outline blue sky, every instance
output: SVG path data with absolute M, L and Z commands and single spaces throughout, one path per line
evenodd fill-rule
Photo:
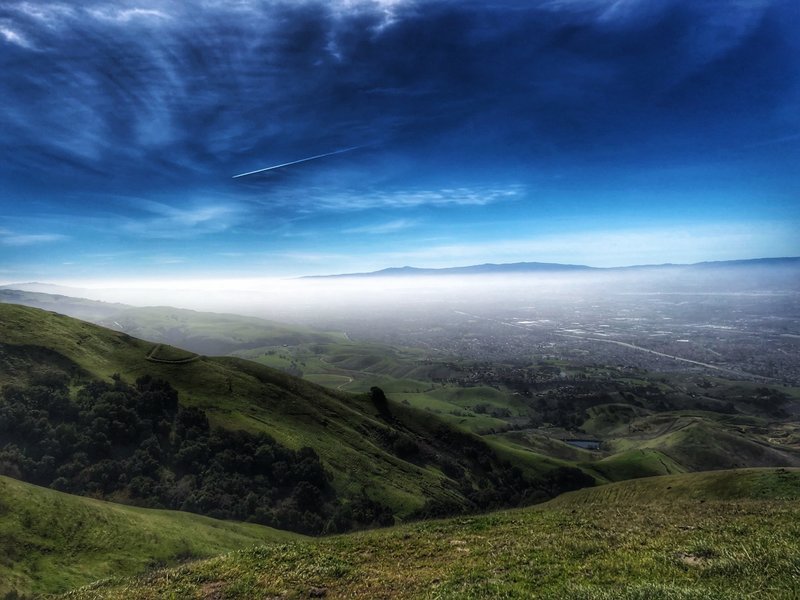
M 359 271 L 406 265 L 440 267 L 490 262 L 541 261 L 605 266 L 800 255 L 800 4 L 794 0 L 681 0 L 409 1 L 405 0 L 56 2 L 3 0 L 0 11 L 0 280 L 276 276 Z M 355 146 L 355 150 L 239 179 L 234 174 Z

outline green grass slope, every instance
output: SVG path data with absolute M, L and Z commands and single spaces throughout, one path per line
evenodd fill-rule
M 16 304 L 53 311 L 127 333 L 133 336 L 182 347 L 201 354 L 227 354 L 235 350 L 249 349 L 265 346 L 298 345 L 316 343 L 333 343 L 345 339 L 342 335 L 314 331 L 305 327 L 288 325 L 258 318 L 231 314 L 201 312 L 164 306 L 148 307 L 137 307 L 116 303 L 111 303 L 54 294 L 7 289 L 0 289 L 0 303 Z
M 256 432 L 262 430 L 290 449 L 312 446 L 333 476 L 333 487 L 346 498 L 364 495 L 389 507 L 401 518 L 424 508 L 428 502 L 451 507 L 468 506 L 454 471 L 472 479 L 484 467 L 497 468 L 500 460 L 486 447 L 486 456 L 467 456 L 445 438 L 455 439 L 442 421 L 431 415 L 390 401 L 388 417 L 365 396 L 342 393 L 307 382 L 256 363 L 232 357 L 199 357 L 187 362 L 151 361 L 154 344 L 57 314 L 10 304 L 0 305 L 0 383 L 20 377 L 32 361 L 48 366 L 60 361 L 73 376 L 105 378 L 117 373 L 130 382 L 145 374 L 169 381 L 179 392 L 182 404 L 204 409 L 213 425 Z M 396 448 L 408 439 L 425 448 L 425 456 L 410 456 Z M 164 345 L 157 347 L 157 357 L 181 357 L 181 353 Z M 446 475 L 441 468 L 445 463 L 461 465 Z
M 760 432 L 768 429 L 764 427 L 749 427 L 724 422 L 731 417 L 706 413 L 663 413 L 636 420 L 631 425 L 637 431 L 628 437 L 616 440 L 614 448 L 623 451 L 633 448 L 644 450 L 657 450 L 677 463 L 685 470 L 731 469 L 753 466 L 800 466 L 800 453 L 796 448 L 776 445 Z
M 382 344 L 353 342 L 342 332 L 328 332 L 241 315 L 195 311 L 165 306 L 149 307 L 136 307 L 53 294 L 0 288 L 0 303 L 18 304 L 60 313 L 147 340 L 180 347 L 199 354 L 236 356 L 303 377 L 324 386 L 352 391 L 367 391 L 371 386 L 392 387 L 408 379 L 412 389 L 429 387 L 429 382 L 418 381 L 449 376 L 450 370 L 443 365 L 426 360 L 427 353 L 412 349 L 398 349 Z
M 798 470 L 763 470 L 686 474 L 640 480 L 574 492 L 537 507 L 474 517 L 436 521 L 315 541 L 253 548 L 131 579 L 113 579 L 74 591 L 67 596 L 76 600 L 103 599 L 209 598 L 246 599 L 323 597 L 328 598 L 436 598 L 661 599 L 796 598 L 800 583 L 800 478 Z
M 597 461 L 581 464 L 587 471 L 598 474 L 601 479 L 609 481 L 619 481 L 644 477 L 650 477 L 685 472 L 684 468 L 674 460 L 657 450 L 649 449 L 636 449 L 618 453 Z
M 23 596 L 32 593 L 58 593 L 104 577 L 141 573 L 156 566 L 209 556 L 252 545 L 303 539 L 298 535 L 256 525 L 221 521 L 181 512 L 135 508 L 61 493 L 0 476 L 0 597 L 13 592 Z
M 128 305 L 104 302 L 55 294 L 0 288 L 0 303 L 18 304 L 42 309 L 55 311 L 78 318 L 93 321 L 108 317 L 128 308 Z
M 651 477 L 615 483 L 563 494 L 547 503 L 548 507 L 573 507 L 584 504 L 617 504 L 628 503 L 640 505 L 655 503 L 758 500 L 800 502 L 800 469 L 773 469 L 751 468 L 732 470 L 712 471 Z
M 72 315 L 163 344 L 151 349 L 150 362 L 190 362 L 194 357 L 168 345 L 173 344 L 200 354 L 229 354 L 295 375 L 336 391 L 364 392 L 378 384 L 392 399 L 427 412 L 454 427 L 493 438 L 490 443 L 502 447 L 528 464 L 578 464 L 601 482 L 677 472 L 757 466 L 800 466 L 800 441 L 795 415 L 800 409 L 800 390 L 686 374 L 662 374 L 607 367 L 582 367 L 545 360 L 523 371 L 499 364 L 498 368 L 519 385 L 508 387 L 490 378 L 478 378 L 485 385 L 464 384 L 476 374 L 473 366 L 432 359 L 426 351 L 349 340 L 345 334 L 328 333 L 242 316 L 190 311 L 166 307 L 137 308 L 49 294 L 0 289 L 0 301 L 44 307 Z M 604 441 L 602 453 L 578 453 L 547 430 L 551 425 L 562 430 L 561 437 L 595 436 Z M 511 392 L 531 379 L 542 382 L 526 396 Z M 529 422 L 545 426 L 542 430 L 524 429 Z

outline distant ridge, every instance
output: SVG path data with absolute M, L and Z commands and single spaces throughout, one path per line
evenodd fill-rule
M 87 290 L 83 288 L 72 287 L 49 283 L 35 282 L 23 282 L 0 285 L 0 290 L 14 290 L 57 295 L 72 297 L 81 297 L 86 295 Z
M 531 262 L 503 263 L 499 264 L 489 263 L 477 265 L 441 268 L 393 267 L 371 272 L 306 276 L 299 279 L 391 277 L 399 276 L 444 275 L 501 274 L 524 273 L 589 272 L 609 272 L 641 269 L 646 270 L 677 268 L 689 268 L 693 269 L 762 266 L 800 266 L 800 257 L 779 257 L 769 258 L 746 259 L 723 261 L 710 261 L 687 264 L 668 263 L 655 265 L 638 265 L 619 267 L 594 267 L 583 265 Z
M 388 268 L 373 272 L 325 275 L 317 275 L 302 277 L 302 279 L 347 277 L 366 277 L 424 275 L 477 274 L 494 273 L 566 271 L 593 271 L 598 269 L 583 265 L 575 265 L 551 263 L 525 262 L 497 264 L 490 263 L 469 266 L 440 268 L 420 268 L 408 266 Z

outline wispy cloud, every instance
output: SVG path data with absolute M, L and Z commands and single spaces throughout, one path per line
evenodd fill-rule
M 797 208 L 791 203 L 796 167 L 786 149 L 797 141 L 798 40 L 792 27 L 799 13 L 797 1 L 730 0 L 722 11 L 717 1 L 669 0 L 493 0 L 489 2 L 398 0 L 0 0 L 0 179 L 9 184 L 0 195 L 0 211 L 13 233 L 0 237 L 6 255 L 46 254 L 65 232 L 76 252 L 135 249 L 136 255 L 118 261 L 138 266 L 152 255 L 185 256 L 191 265 L 221 251 L 270 252 L 302 250 L 362 255 L 393 251 L 371 261 L 389 264 L 526 260 L 632 262 L 621 249 L 640 260 L 665 260 L 701 242 L 667 232 L 627 244 L 610 234 L 515 238 L 501 224 L 515 219 L 546 219 L 552 231 L 661 220 L 684 214 L 691 218 L 787 218 L 797 227 Z M 232 182 L 229 175 L 248 169 L 372 141 L 368 149 Z M 731 252 L 754 252 L 765 236 L 746 237 L 742 232 L 727 237 Z M 158 202 L 109 203 L 107 197 L 132 193 Z M 692 175 L 663 171 L 649 178 L 648 171 L 691 163 Z M 369 244 L 357 237 L 387 234 L 385 243 Z M 633 203 L 638 188 L 646 189 L 649 202 Z M 419 241 L 422 236 L 452 236 L 452 245 L 440 240 Z M 724 238 L 717 235 L 709 253 L 718 253 Z M 754 141 L 760 152 L 740 151 Z M 787 247 L 783 233 L 772 247 Z M 32 246 L 14 253 L 9 246 Z
M 88 13 L 95 18 L 106 21 L 121 23 L 127 23 L 135 19 L 158 20 L 169 19 L 170 15 L 160 10 L 134 7 L 135 8 L 99 7 L 86 9 Z
M 401 8 L 412 3 L 410 0 L 336 0 L 329 3 L 334 15 L 340 18 L 344 18 L 356 16 L 368 12 L 377 13 L 380 17 L 380 21 L 371 27 L 372 32 L 379 33 L 394 24 L 398 19 L 398 13 Z
M 0 230 L 0 244 L 7 246 L 26 246 L 53 243 L 67 240 L 69 237 L 61 234 L 48 233 L 42 234 L 21 234 L 12 232 L 5 230 Z
M 12 44 L 28 49 L 32 48 L 32 44 L 28 40 L 23 34 L 17 31 L 7 24 L 0 23 L 0 38 L 6 42 Z
M 398 219 L 392 221 L 361 226 L 343 230 L 343 233 L 354 234 L 370 234 L 379 235 L 392 233 L 408 229 L 416 225 L 418 221 L 407 219 Z
M 139 207 L 150 214 L 141 218 L 126 217 L 122 221 L 121 229 L 126 233 L 147 238 L 182 239 L 226 231 L 243 220 L 244 212 L 241 206 L 235 203 L 198 205 L 191 207 L 176 207 L 153 201 L 141 201 Z
M 392 208 L 399 209 L 423 206 L 480 206 L 517 199 L 523 195 L 525 188 L 519 184 L 502 187 L 462 187 L 431 190 L 385 191 L 377 191 L 362 193 L 334 194 L 320 197 L 315 200 L 317 208 L 323 209 L 348 211 L 378 208 Z
M 65 18 L 75 14 L 76 8 L 62 3 L 35 2 L 22 2 L 15 5 L 11 5 L 10 8 L 21 14 L 31 18 L 48 26 L 54 26 L 60 24 Z

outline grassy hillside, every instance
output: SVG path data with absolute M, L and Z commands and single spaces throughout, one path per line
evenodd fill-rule
M 131 579 L 112 579 L 69 593 L 70 599 L 241 598 L 451 598 L 652 599 L 795 598 L 800 585 L 800 471 L 775 469 L 677 475 L 615 484 L 570 493 L 537 507 L 474 517 L 450 519 L 326 539 L 244 550 Z
M 633 420 L 629 425 L 632 433 L 624 437 L 614 438 L 613 449 L 623 452 L 633 448 L 643 450 L 656 450 L 669 457 L 687 470 L 729 469 L 751 466 L 800 466 L 800 453 L 796 447 L 776 444 L 768 433 L 781 427 L 777 424 L 753 419 L 733 419 L 729 416 L 702 412 L 669 412 Z
M 141 573 L 156 566 L 174 564 L 185 560 L 206 557 L 256 544 L 300 540 L 303 536 L 256 525 L 220 521 L 186 513 L 135 508 L 61 493 L 0 476 L 0 598 L 14 591 L 20 594 L 61 592 L 105 577 Z
M 8 303 L 17 304 L 54 311 L 90 321 L 94 321 L 111 316 L 129 307 L 123 304 L 104 302 L 56 294 L 26 291 L 0 287 L 0 303 Z
M 203 354 L 227 353 L 304 378 L 336 392 L 366 392 L 375 384 L 384 389 L 392 400 L 422 410 L 454 427 L 488 437 L 493 446 L 536 473 L 554 463 L 579 465 L 600 482 L 684 471 L 753 466 L 800 466 L 800 430 L 792 416 L 800 410 L 800 391 L 693 375 L 663 374 L 609 367 L 581 367 L 557 361 L 544 361 L 524 367 L 496 364 L 490 368 L 437 359 L 423 352 L 349 340 L 344 334 L 318 332 L 247 317 L 182 310 L 166 307 L 135 308 L 59 296 L 0 290 L 0 299 L 40 305 L 74 314 L 95 313 L 89 318 L 163 344 L 149 348 L 151 363 L 192 362 L 196 357 L 170 346 L 170 342 Z M 216 409 L 215 423 L 266 430 L 293 447 L 302 446 L 306 423 L 286 428 L 285 420 L 303 420 L 302 415 L 284 415 L 265 423 L 263 413 L 243 419 L 235 397 L 259 392 L 260 385 L 233 386 L 233 377 L 218 370 L 205 379 L 215 381 L 218 394 L 196 393 L 198 386 L 188 380 L 181 391 L 186 402 Z M 560 439 L 591 435 L 603 441 L 602 452 L 577 452 Z M 170 373 L 169 377 L 195 376 L 213 361 L 201 360 L 193 367 Z M 340 460 L 334 471 L 352 468 L 330 447 L 326 459 Z M 407 513 L 422 505 L 409 497 L 399 501 Z M 428 490 L 438 489 L 437 479 L 422 471 Z M 358 436 L 356 429 L 344 427 L 333 436 Z M 388 490 L 367 490 L 371 496 L 398 495 Z M 99 362 L 89 369 L 97 374 Z
M 18 304 L 57 312 L 123 332 L 136 337 L 178 346 L 200 354 L 227 354 L 233 351 L 261 347 L 299 346 L 304 344 L 337 342 L 345 339 L 342 334 L 331 334 L 316 332 L 304 327 L 287 325 L 257 318 L 230 314 L 211 313 L 168 307 L 136 307 L 124 304 L 104 302 L 53 294 L 6 289 L 0 289 L 0 303 Z
M 304 327 L 281 324 L 257 318 L 228 314 L 208 313 L 168 307 L 131 307 L 97 321 L 103 326 L 123 331 L 133 336 L 178 346 L 201 354 L 218 355 L 228 354 L 237 350 L 271 347 L 296 346 L 308 344 L 332 343 L 344 340 L 341 335 L 316 332 Z
M 150 362 L 190 362 L 195 356 L 170 347 L 170 343 L 200 354 L 229 354 L 271 367 L 337 391 L 367 392 L 372 386 L 381 386 L 393 400 L 424 411 L 455 427 L 487 437 L 495 447 L 502 447 L 536 471 L 553 460 L 562 464 L 578 464 L 601 482 L 676 472 L 751 466 L 800 466 L 800 430 L 793 415 L 800 413 L 800 390 L 686 374 L 662 374 L 608 366 L 579 366 L 560 361 L 541 361 L 527 365 L 471 365 L 418 350 L 350 340 L 344 333 L 328 333 L 242 316 L 199 312 L 165 307 L 137 308 L 49 294 L 0 290 L 0 302 L 18 302 L 74 315 L 162 344 L 151 349 Z M 577 452 L 560 439 L 587 435 L 603 440 L 602 452 Z
M 203 409 L 213 426 L 267 433 L 284 446 L 296 450 L 310 445 L 332 475 L 332 487 L 344 498 L 366 497 L 389 507 L 398 516 L 441 514 L 496 503 L 490 496 L 500 483 L 516 476 L 481 439 L 453 430 L 434 416 L 391 401 L 380 407 L 367 395 L 353 395 L 330 390 L 249 361 L 231 357 L 199 357 L 188 362 L 152 361 L 154 344 L 64 316 L 35 309 L 7 304 L 0 306 L 0 379 L 0 383 L 24 379 L 32 369 L 58 366 L 75 380 L 106 379 L 117 372 L 128 383 L 146 374 L 169 381 L 179 393 L 181 405 Z M 560 471 L 551 476 L 554 465 L 525 456 L 520 462 L 529 476 L 541 475 L 550 494 L 562 490 L 558 478 L 570 480 L 570 474 Z M 161 344 L 155 353 L 160 357 L 182 357 L 180 352 Z M 567 489 L 579 483 L 572 480 L 563 482 Z
M 547 503 L 549 507 L 573 508 L 577 505 L 591 504 L 595 505 L 631 503 L 637 505 L 662 504 L 687 502 L 761 500 L 784 501 L 790 504 L 800 502 L 800 469 L 767 469 L 753 468 L 747 469 L 713 471 L 652 477 L 610 484 L 563 494 Z
M 598 474 L 600 478 L 609 481 L 615 481 L 680 473 L 686 470 L 683 466 L 668 456 L 656 450 L 648 449 L 635 449 L 617 453 L 607 457 L 588 463 L 582 463 L 588 471 Z
M 351 494 L 364 492 L 405 515 L 422 508 L 425 496 L 444 502 L 460 501 L 450 482 L 435 469 L 387 455 L 378 439 L 386 426 L 372 407 L 343 390 L 368 390 L 370 385 L 382 385 L 391 400 L 424 411 L 436 421 L 486 436 L 493 448 L 505 450 L 505 456 L 534 476 L 556 465 L 579 465 L 600 482 L 684 471 L 753 466 L 800 466 L 800 431 L 786 420 L 799 404 L 797 396 L 787 404 L 783 399 L 794 390 L 779 392 L 751 384 L 698 377 L 667 376 L 606 369 L 594 374 L 594 369 L 544 364 L 528 368 L 526 379 L 544 380 L 528 398 L 497 385 L 434 384 L 432 380 L 473 373 L 469 367 L 426 360 L 412 351 L 352 342 L 337 334 L 322 334 L 277 326 L 258 319 L 164 308 L 123 310 L 138 327 L 161 341 L 170 335 L 223 349 L 239 345 L 271 343 L 235 353 L 323 384 L 327 390 L 240 360 L 196 357 L 165 344 L 155 346 L 120 333 L 99 330 L 50 317 L 46 328 L 37 328 L 36 318 L 23 319 L 20 330 L 35 333 L 16 337 L 16 343 L 28 344 L 30 352 L 57 351 L 46 359 L 52 361 L 75 360 L 74 369 L 105 377 L 119 371 L 129 382 L 145 372 L 168 379 L 180 390 L 183 403 L 205 408 L 215 424 L 266 432 L 291 448 L 312 444 L 337 478 L 336 487 Z M 566 446 L 559 438 L 580 435 L 568 430 L 576 427 L 603 440 L 603 452 L 588 453 Z M 566 427 L 525 429 L 527 423 L 549 421 L 570 423 Z M 396 483 L 383 485 L 380 481 L 391 469 L 399 473 Z M 412 414 L 414 436 L 426 433 L 417 426 L 421 420 Z M 777 400 L 790 412 L 776 418 Z M 675 408 L 701 406 L 707 410 L 680 411 Z M 520 371 L 499 370 L 512 380 Z M 557 381 L 546 380 L 552 370 Z M 13 318 L 5 329 L 13 332 Z

